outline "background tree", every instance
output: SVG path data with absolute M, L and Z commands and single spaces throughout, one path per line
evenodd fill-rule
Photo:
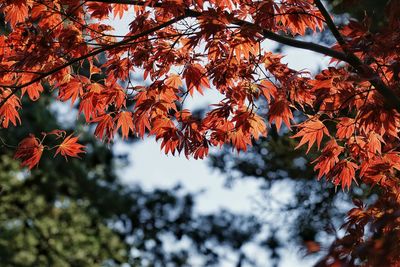
M 377 31 L 380 28 L 387 26 L 388 18 L 385 14 L 386 9 L 390 6 L 388 4 L 391 0 L 376 1 L 366 0 L 355 0 L 347 1 L 339 0 L 337 1 L 329 1 L 332 12 L 338 15 L 344 14 L 348 14 L 350 18 L 356 19 L 361 22 L 364 19 L 368 19 L 368 23 L 370 23 L 370 29 Z
M 121 183 L 115 173 L 115 167 L 126 163 L 123 155 L 114 154 L 111 144 L 107 146 L 92 137 L 88 128 L 81 121 L 77 124 L 70 124 L 71 128 L 80 132 L 81 139 L 87 148 L 85 160 L 75 159 L 67 162 L 62 158 L 45 155 L 41 162 L 41 167 L 26 172 L 12 156 L 14 148 L 9 146 L 4 140 L 13 143 L 28 133 L 44 131 L 60 127 L 57 117 L 57 107 L 51 107 L 51 96 L 45 95 L 33 104 L 26 101 L 21 116 L 26 122 L 25 127 L 11 128 L 0 133 L 1 140 L 0 175 L 1 187 L 0 202 L 0 259 L 2 266 L 119 266 L 126 262 L 131 266 L 190 266 L 194 258 L 206 265 L 214 265 L 226 260 L 224 255 L 230 251 L 233 255 L 232 260 L 239 262 L 251 262 L 252 257 L 241 250 L 248 244 L 257 242 L 260 225 L 254 217 L 237 214 L 222 210 L 214 214 L 199 214 L 194 211 L 196 195 L 185 193 L 179 186 L 171 189 L 156 189 L 152 191 L 146 191 L 135 185 L 128 186 Z M 186 240 L 181 247 L 170 251 L 169 246 L 181 240 Z
M 260 189 L 261 198 L 257 200 L 259 212 L 276 214 L 263 219 L 264 229 L 268 229 L 268 235 L 271 240 L 276 240 L 272 243 L 266 243 L 268 249 L 272 250 L 274 255 L 278 262 L 281 257 L 281 248 L 295 247 L 301 255 L 306 256 L 318 257 L 327 252 L 332 241 L 340 235 L 339 230 L 345 220 L 347 211 L 352 205 L 352 199 L 356 198 L 372 204 L 377 197 L 377 191 L 366 186 L 354 187 L 347 191 L 340 190 L 330 183 L 319 181 L 310 162 L 315 154 L 315 150 L 305 155 L 306 149 L 299 149 L 295 150 L 296 142 L 286 134 L 281 136 L 275 131 L 270 131 L 269 136 L 254 143 L 248 151 L 241 155 L 232 152 L 232 148 L 226 147 L 222 151 L 214 153 L 210 156 L 212 167 L 218 169 L 223 174 L 227 174 L 227 186 L 233 186 L 238 179 L 254 179 L 261 180 Z M 287 200 L 280 194 L 290 194 L 291 198 Z M 285 192 L 278 193 L 277 188 L 286 189 Z

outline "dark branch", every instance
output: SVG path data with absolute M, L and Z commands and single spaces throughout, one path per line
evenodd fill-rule
M 237 19 L 231 22 L 235 25 L 248 27 L 256 30 L 261 33 L 264 38 L 275 41 L 282 44 L 306 50 L 312 51 L 338 59 L 351 65 L 363 76 L 367 77 L 371 83 L 385 99 L 388 104 L 400 113 L 400 99 L 381 79 L 371 67 L 362 63 L 360 59 L 351 53 L 344 53 L 315 43 L 303 41 L 280 35 L 268 30 L 263 29 L 252 23 L 242 20 Z M 203 14 L 198 11 L 190 9 L 185 9 L 184 14 L 158 26 L 126 39 L 120 42 L 103 47 L 83 56 L 72 60 L 52 70 L 41 75 L 29 82 L 18 86 L 0 86 L 6 88 L 12 88 L 13 92 L 0 103 L 0 107 L 13 95 L 20 89 L 30 85 L 75 63 L 103 52 L 128 44 L 134 40 L 154 32 L 170 25 L 187 17 L 198 17 Z M 320 0 L 314 0 L 315 3 L 325 19 L 328 26 L 340 45 L 345 46 L 345 41 L 336 27 L 328 12 L 323 5 Z M 86 0 L 86 2 L 99 2 L 113 4 L 123 4 L 145 6 L 146 2 L 134 0 Z M 153 7 L 162 7 L 162 2 L 150 5 Z
M 2 107 L 7 101 L 9 99 L 20 89 L 33 84 L 40 81 L 44 78 L 55 73 L 80 61 L 97 55 L 103 52 L 128 44 L 134 40 L 145 36 L 153 33 L 157 31 L 173 24 L 187 17 L 185 14 L 181 16 L 177 17 L 159 25 L 150 29 L 133 36 L 131 36 L 119 42 L 102 47 L 93 51 L 92 52 L 77 58 L 71 60 L 62 65 L 42 74 L 30 81 L 26 83 L 19 85 L 12 86 L 6 85 L 0 85 L 0 87 L 5 88 L 9 88 L 13 91 L 5 98 L 0 102 L 0 107 Z
M 348 63 L 358 71 L 360 75 L 367 77 L 369 81 L 385 99 L 385 101 L 390 107 L 394 108 L 400 113 L 400 99 L 382 80 L 379 76 L 370 66 L 365 64 L 355 55 L 347 52 L 345 40 L 336 27 L 329 13 L 320 0 L 314 0 L 315 4 L 323 16 L 330 31 L 346 53 L 341 52 L 315 43 L 302 41 L 280 35 L 268 30 L 264 29 L 259 30 L 265 38 L 272 40 L 285 45 L 298 48 L 312 51 L 332 57 Z M 86 0 L 89 1 L 94 1 L 106 3 L 138 5 L 142 6 L 146 4 L 142 1 L 138 0 Z M 251 28 L 258 27 L 257 25 L 243 20 L 236 20 L 231 23 L 240 26 L 247 26 Z M 201 16 L 201 12 L 188 9 L 184 11 L 191 17 L 196 17 Z M 162 2 L 153 4 L 153 7 L 162 7 Z
M 320 0 L 314 0 L 315 4 L 325 19 L 327 25 L 329 29 L 339 44 L 345 52 L 347 60 L 344 60 L 347 62 L 358 71 L 360 75 L 366 77 L 369 81 L 377 90 L 384 98 L 386 103 L 392 108 L 395 108 L 400 113 L 400 99 L 394 92 L 394 91 L 387 86 L 380 77 L 375 70 L 372 69 L 369 65 L 365 64 L 353 53 L 347 49 L 346 42 L 334 23 L 329 13 Z
M 345 47 L 346 43 L 343 37 L 338 30 L 329 13 L 320 0 L 314 0 L 314 2 L 317 7 L 321 13 L 324 18 L 327 25 L 330 31 L 331 31 L 335 38 L 345 51 Z
M 230 23 L 240 26 L 245 26 L 251 28 L 255 28 L 259 30 L 265 38 L 290 46 L 303 49 L 312 51 L 332 57 L 343 61 L 347 62 L 348 60 L 345 54 L 343 53 L 327 47 L 310 42 L 301 41 L 288 37 L 277 34 L 271 31 L 259 28 L 258 26 L 252 23 L 242 20 L 235 20 Z M 142 1 L 122 0 L 87 0 L 87 2 L 93 1 L 114 4 L 125 4 L 143 6 L 146 4 Z M 202 15 L 201 12 L 190 9 L 186 9 L 185 12 L 188 16 L 193 17 L 198 17 Z M 151 5 L 154 7 L 162 7 L 162 3 L 158 3 Z

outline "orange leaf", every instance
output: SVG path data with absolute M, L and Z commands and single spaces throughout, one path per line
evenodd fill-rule
M 26 166 L 30 169 L 31 169 L 39 163 L 44 147 L 34 135 L 30 135 L 30 136 L 24 139 L 19 143 L 14 156 L 15 159 L 21 159 L 22 161 L 21 165 Z
M 239 129 L 235 131 L 234 131 L 229 134 L 230 139 L 233 145 L 239 153 L 239 151 L 247 151 L 247 146 L 250 145 L 251 145 L 251 139 L 249 135 L 244 133 L 242 130 L 243 129 Z
M 252 135 L 256 140 L 259 139 L 260 136 L 266 136 L 267 132 L 266 130 L 266 126 L 264 121 L 263 118 L 256 114 L 253 114 L 253 116 L 249 118 L 249 122 L 251 127 L 250 132 Z
M 20 0 L 18 1 L 14 1 L 14 3 L 7 5 L 7 7 L 4 11 L 6 21 L 8 21 L 13 28 L 17 23 L 24 22 L 28 15 L 28 7 L 25 0 Z
M 20 124 L 21 122 L 18 112 L 15 107 L 11 104 L 7 102 L 0 108 L 0 115 L 3 120 L 2 122 L 2 126 L 7 129 L 10 121 L 15 127 L 17 124 L 17 120 Z
M 56 129 L 55 130 L 51 130 L 53 131 L 46 133 L 49 135 L 54 135 L 58 138 L 56 139 L 63 138 L 66 134 L 66 132 L 62 130 Z
M 273 96 L 274 98 L 277 94 L 277 89 L 275 85 L 271 82 L 267 80 L 262 80 L 264 81 L 261 81 L 260 85 L 259 85 L 261 89 L 262 93 L 264 96 L 268 101 L 269 102 L 270 102 Z
M 78 79 L 74 78 L 69 81 L 69 82 L 64 84 L 60 86 L 58 99 L 62 101 L 66 101 L 70 99 L 71 99 L 71 105 L 73 105 L 77 98 L 77 97 L 82 95 L 83 93 L 82 84 Z
M 187 87 L 190 94 L 193 95 L 193 89 L 198 89 L 196 90 L 200 92 L 199 93 L 203 94 L 202 87 L 207 88 L 210 86 L 209 83 L 207 76 L 206 77 L 207 72 L 205 68 L 199 64 L 193 64 L 188 66 L 187 66 L 183 74 L 186 80 Z
M 83 96 L 79 105 L 79 113 L 83 113 L 84 116 L 86 121 L 89 122 L 91 117 L 95 117 L 97 112 L 97 109 L 100 109 L 101 105 L 101 104 L 99 100 L 99 94 L 93 93 L 94 92 L 89 92 Z
M 107 19 L 110 12 L 111 12 L 112 8 L 112 6 L 106 3 L 102 3 L 92 2 L 93 3 L 88 3 L 87 5 L 92 18 L 103 20 L 101 19 Z
M 280 128 L 282 123 L 282 120 L 289 129 L 290 129 L 290 120 L 293 119 L 293 115 L 290 109 L 289 104 L 286 100 L 278 100 L 280 101 L 276 101 L 270 105 L 269 114 L 269 121 L 271 124 L 274 120 L 275 122 L 278 132 Z
M 137 134 L 143 139 L 146 129 L 149 130 L 151 129 L 149 118 L 146 113 L 145 113 L 135 116 L 135 129 Z
M 355 120 L 351 118 L 342 118 L 338 124 L 337 125 L 337 131 L 336 136 L 340 139 L 349 138 L 353 135 L 355 127 Z
M 122 18 L 125 12 L 126 11 L 128 10 L 129 6 L 125 4 L 114 4 L 113 8 L 113 12 L 114 16 L 115 17 L 119 16 L 119 19 L 123 19 Z
M 8 128 L 10 121 L 15 127 L 17 124 L 17 122 L 21 123 L 21 121 L 17 109 L 21 108 L 21 106 L 19 98 L 14 95 L 13 94 L 0 108 L 0 121 L 3 128 Z M 11 91 L 7 90 L 0 95 L 0 101 L 5 98 L 8 97 L 11 92 Z
M 42 83 L 35 83 L 27 87 L 22 88 L 21 94 L 24 95 L 26 91 L 27 93 L 28 91 L 28 95 L 31 100 L 34 101 L 38 100 L 39 96 L 40 98 L 40 93 L 43 92 L 43 86 L 40 84 Z
M 92 120 L 92 122 L 98 122 L 98 124 L 95 130 L 94 135 L 100 139 L 103 139 L 105 133 L 106 138 L 107 138 L 110 142 L 113 137 L 114 131 L 114 126 L 113 119 L 109 114 L 105 114 Z
M 315 142 L 316 140 L 318 149 L 320 148 L 320 145 L 324 134 L 328 136 L 329 136 L 329 134 L 328 130 L 325 126 L 319 119 L 315 118 L 308 120 L 299 125 L 300 131 L 291 138 L 303 137 L 302 138 L 296 149 L 305 144 L 306 143 L 308 143 L 307 154 Z
M 382 143 L 384 144 L 385 142 L 382 137 L 378 134 L 374 132 L 370 132 L 368 138 L 367 146 L 368 148 L 369 155 L 371 158 L 376 155 L 380 155 L 382 150 Z
M 175 74 L 171 74 L 167 79 L 165 79 L 164 83 L 168 86 L 172 87 L 176 89 L 178 89 L 181 85 L 182 87 L 182 81 L 180 76 Z
M 339 162 L 339 156 L 343 151 L 343 147 L 339 146 L 335 140 L 336 139 L 332 139 L 326 143 L 324 148 L 320 156 L 315 160 L 311 163 L 316 163 L 314 170 L 319 170 L 318 177 L 320 180 L 323 176 L 328 174 L 334 167 L 337 162 Z
M 130 129 L 133 133 L 134 129 L 132 113 L 127 111 L 122 111 L 124 112 L 119 113 L 116 118 L 117 122 L 117 126 L 116 130 L 119 130 L 117 129 L 121 128 L 123 138 L 128 138 L 129 133 Z
M 58 147 L 56 151 L 55 156 L 60 153 L 60 154 L 66 158 L 68 156 L 73 157 L 77 157 L 79 158 L 78 154 L 80 153 L 84 153 L 85 152 L 81 149 L 85 147 L 84 146 L 78 143 L 77 144 L 78 137 L 72 137 L 72 134 L 65 138 L 65 139 Z
M 353 180 L 355 180 L 355 170 L 359 167 L 354 163 L 347 160 L 343 160 L 336 165 L 334 169 L 327 177 L 328 179 L 332 179 L 332 180 L 335 185 L 342 184 L 342 189 L 344 190 L 345 188 L 349 189 Z

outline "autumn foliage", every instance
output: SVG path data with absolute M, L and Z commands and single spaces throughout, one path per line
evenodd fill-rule
M 400 23 L 396 12 L 400 10 L 399 1 L 391 1 L 387 9 L 389 22 L 385 29 L 372 34 L 367 23 L 351 21 L 338 28 L 327 11 L 319 0 L 254 1 L 250 0 L 170 0 L 166 1 L 148 0 L 0 0 L 0 11 L 4 14 L 8 32 L 0 36 L 0 116 L 2 129 L 25 124 L 19 118 L 23 97 L 35 102 L 45 90 L 49 90 L 58 100 L 76 105 L 88 124 L 95 124 L 94 136 L 110 142 L 119 130 L 124 139 L 134 134 L 140 137 L 155 136 L 166 153 L 184 153 L 187 157 L 204 158 L 211 147 L 229 144 L 239 151 L 245 151 L 254 139 L 267 135 L 269 126 L 294 131 L 293 138 L 299 139 L 299 146 L 307 146 L 307 152 L 314 148 L 319 153 L 313 162 L 319 178 L 325 178 L 343 189 L 362 183 L 382 189 L 382 200 L 374 206 L 366 207 L 360 202 L 349 214 L 348 231 L 351 235 L 350 248 L 346 245 L 332 247 L 332 256 L 325 261 L 326 266 L 342 263 L 353 264 L 357 245 L 366 250 L 361 261 L 375 266 L 376 256 L 367 257 L 375 251 L 385 250 L 390 252 L 381 254 L 389 265 L 400 264 L 400 253 L 391 253 L 399 243 L 400 169 L 400 143 L 398 133 L 400 129 L 399 62 Z M 32 168 L 39 164 L 43 152 L 48 150 L 65 157 L 77 157 L 84 151 L 75 136 L 56 131 L 37 137 L 33 133 L 19 143 L 15 155 L 25 166 Z M 316 75 L 291 69 L 282 60 L 283 56 L 267 50 L 267 43 L 273 41 L 285 45 L 313 51 L 331 57 L 331 65 Z M 217 90 L 223 100 L 213 104 L 204 117 L 198 117 L 183 106 L 187 97 L 198 98 L 210 90 Z M 328 30 L 337 41 L 332 47 L 304 41 L 299 37 Z M 128 33 L 124 36 L 116 36 L 108 22 L 109 18 L 131 16 Z M 374 236 L 364 239 L 364 228 L 367 224 L 374 226 L 379 233 L 379 244 Z M 133 84 L 129 75 L 141 71 L 150 84 Z M 59 141 L 58 145 L 50 147 L 45 144 L 49 137 Z M 295 119 L 294 112 L 304 115 L 305 120 Z M 395 241 L 386 239 L 390 235 Z M 381 203 L 390 203 L 390 207 Z

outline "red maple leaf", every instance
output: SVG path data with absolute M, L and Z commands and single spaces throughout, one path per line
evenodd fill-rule
M 24 95 L 26 91 L 27 92 L 29 97 L 32 101 L 35 101 L 39 99 L 40 95 L 43 91 L 44 90 L 42 85 L 40 84 L 42 83 L 35 83 L 27 87 L 22 88 L 22 95 Z
M 354 163 L 347 160 L 343 160 L 336 164 L 336 165 L 332 171 L 328 176 L 327 174 L 327 179 L 332 179 L 332 180 L 335 185 L 339 185 L 341 183 L 343 191 L 345 188 L 349 189 L 351 185 L 352 181 L 356 179 L 355 174 L 355 172 L 358 168 L 357 164 Z
M 7 100 L 8 101 L 1 106 L 0 107 L 0 122 L 2 127 L 4 128 L 8 128 L 10 121 L 15 127 L 17 124 L 17 122 L 21 123 L 20 117 L 18 111 L 21 107 L 20 101 L 19 98 L 14 95 L 13 95 Z M 11 91 L 9 90 L 5 90 L 0 96 L 0 101 L 3 99 L 8 98 L 11 93 Z
M 300 131 L 291 138 L 303 137 L 302 138 L 296 149 L 305 144 L 306 143 L 308 143 L 307 154 L 315 142 L 317 142 L 317 146 L 319 150 L 320 146 L 324 134 L 328 136 L 329 136 L 329 132 L 328 130 L 322 122 L 317 118 L 313 118 L 311 119 L 306 121 L 299 125 Z
M 182 81 L 180 76 L 175 74 L 171 74 L 167 79 L 166 78 L 164 82 L 166 85 L 171 87 L 177 89 L 181 86 L 182 86 Z
M 98 117 L 92 120 L 92 122 L 98 122 L 98 124 L 95 130 L 94 135 L 100 139 L 103 139 L 104 135 L 109 141 L 113 138 L 114 132 L 114 124 L 113 119 L 109 114 L 105 114 L 103 115 Z
M 77 157 L 79 158 L 78 154 L 83 153 L 85 152 L 81 149 L 85 147 L 84 146 L 78 143 L 77 144 L 78 137 L 73 137 L 72 134 L 67 137 L 64 140 L 58 147 L 56 151 L 55 156 L 60 153 L 60 154 L 66 158 L 68 156 L 73 157 Z
M 22 160 L 21 166 L 26 166 L 30 169 L 31 169 L 39 163 L 44 147 L 41 143 L 38 138 L 37 139 L 34 135 L 30 135 L 30 136 L 24 139 L 19 143 L 15 153 L 14 158 Z
M 69 81 L 69 82 L 64 84 L 60 86 L 58 98 L 62 101 L 66 101 L 70 99 L 71 99 L 71 105 L 73 105 L 77 98 L 78 97 L 83 95 L 82 82 L 75 78 Z
M 10 24 L 13 28 L 18 23 L 25 21 L 28 15 L 28 7 L 26 1 L 25 1 L 17 0 L 19 1 L 14 1 L 7 5 L 7 7 L 5 10 L 5 18 Z
M 121 129 L 123 139 L 124 138 L 128 138 L 129 133 L 130 129 L 133 133 L 134 129 L 134 127 L 132 113 L 127 111 L 123 111 L 116 116 L 117 125 L 116 129 L 117 131 L 120 127 Z
M 271 124 L 274 120 L 277 130 L 279 130 L 283 121 L 288 128 L 290 129 L 290 120 L 293 119 L 293 115 L 291 111 L 289 106 L 289 102 L 285 100 L 280 100 L 271 104 L 269 112 L 269 121 Z
M 193 95 L 193 89 L 195 89 L 196 88 L 199 93 L 203 94 L 203 92 L 202 88 L 209 88 L 210 84 L 206 74 L 207 72 L 205 68 L 199 64 L 191 64 L 193 65 L 188 65 L 183 74 L 183 77 L 185 77 L 188 90 L 191 95 Z

